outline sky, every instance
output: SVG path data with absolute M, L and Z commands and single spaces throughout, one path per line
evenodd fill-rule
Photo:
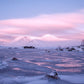
M 12 45 L 12 46 L 16 45 L 16 44 L 21 46 L 22 44 L 26 45 L 26 43 L 33 41 L 34 45 L 36 42 L 37 44 L 40 42 L 42 47 L 42 44 L 44 47 L 47 43 L 48 47 L 51 43 L 54 45 L 51 45 L 52 47 L 56 45 L 58 45 L 60 46 L 65 44 L 66 46 L 68 41 L 68 44 L 73 45 L 78 43 L 78 45 L 80 40 L 84 39 L 84 0 L 0 0 L 0 45 Z M 21 40 L 21 45 L 20 43 Z M 61 44 L 56 44 L 59 43 Z

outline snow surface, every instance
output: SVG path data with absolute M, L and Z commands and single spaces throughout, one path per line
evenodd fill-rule
M 77 74 L 75 75 L 59 75 L 59 77 L 63 80 L 68 81 L 72 83 L 83 83 L 84 84 L 84 74 Z
M 49 51 L 51 52 L 47 52 L 46 50 L 42 49 L 15 49 L 11 48 L 11 49 L 9 48 L 7 49 L 3 48 L 5 49 L 0 49 L 0 63 L 1 61 L 0 66 L 0 84 L 84 84 L 84 52 L 62 52 L 50 49 Z M 60 79 L 58 80 L 51 79 L 47 79 L 45 76 L 46 74 L 51 72 L 53 71 L 56 70 Z M 19 60 L 14 61 L 11 59 L 14 57 L 15 57 Z
M 0 61 L 0 69 L 6 68 L 8 66 L 7 62 L 3 61 Z
M 48 75 L 52 76 L 56 75 L 52 72 Z
M 71 83 L 76 84 L 84 84 L 84 74 L 80 75 L 82 74 L 78 75 L 60 75 L 59 74 L 60 78 L 59 80 L 55 80 L 51 79 L 50 80 L 48 79 L 44 79 L 44 76 L 38 76 L 30 77 L 24 76 L 10 77 L 4 77 L 4 78 L 0 80 L 0 84 L 73 84 Z

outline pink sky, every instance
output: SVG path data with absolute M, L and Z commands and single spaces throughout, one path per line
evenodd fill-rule
M 73 40 L 77 40 L 81 39 L 80 40 L 84 39 L 83 35 L 84 37 L 84 11 L 76 11 L 78 12 L 70 13 L 52 14 L 46 15 L 48 14 L 41 15 L 34 17 L 30 18 L 26 18 L 12 19 L 4 20 L 0 20 L 0 41 L 11 42 L 17 41 L 16 40 L 16 39 L 20 40 L 18 38 L 25 36 L 29 38 L 31 40 L 36 40 L 34 39 L 45 41 L 58 41 Z

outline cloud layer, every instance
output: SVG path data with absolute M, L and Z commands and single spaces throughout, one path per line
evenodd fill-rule
M 83 39 L 84 33 L 84 14 L 83 10 L 81 13 L 79 10 L 79 12 L 58 14 L 54 14 L 46 15 L 48 14 L 41 15 L 31 18 L 15 19 L 4 20 L 0 20 L 0 40 L 4 40 L 5 39 L 8 43 L 8 41 L 12 42 L 10 41 L 15 41 L 15 39 L 20 37 L 21 36 L 26 36 L 30 37 L 31 40 L 38 39 L 38 40 L 51 41 L 69 40 L 72 40 Z

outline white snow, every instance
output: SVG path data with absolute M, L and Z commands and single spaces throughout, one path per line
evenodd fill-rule
M 4 70 L 1 70 L 0 75 L 0 84 L 73 84 L 71 83 L 80 84 L 80 83 L 84 84 L 84 71 L 83 73 L 84 67 L 84 53 L 78 52 L 56 52 L 56 50 L 50 50 L 50 53 L 46 52 L 44 51 L 46 50 L 42 50 L 34 49 L 35 50 L 29 49 L 1 49 L 0 52 L 1 57 L 3 57 L 2 60 L 1 62 L 0 60 L 0 69 L 2 69 Z M 64 74 L 68 74 L 72 73 L 77 75 L 61 75 L 57 74 L 59 75 L 57 76 L 61 78 L 57 80 L 53 79 L 51 80 L 46 79 L 44 75 L 40 76 L 36 76 L 39 75 L 46 73 L 45 74 L 45 75 L 51 71 L 53 71 L 54 70 L 58 71 L 56 72 L 58 73 L 62 72 Z M 11 58 L 12 58 L 15 57 L 19 59 L 18 61 L 12 61 Z M 50 73 L 50 75 L 54 76 L 54 73 Z M 7 69 L 4 69 L 5 67 Z M 6 67 L 9 66 L 8 68 Z M 57 65 L 58 63 L 58 67 Z M 33 74 L 34 72 L 34 76 Z M 29 77 L 30 76 L 32 77 Z
M 18 83 L 25 84 L 56 84 L 57 83 L 58 84 L 59 81 L 59 83 L 60 84 L 61 84 L 60 82 L 62 82 L 62 84 L 67 84 L 69 83 L 69 84 L 73 83 L 77 84 L 75 83 L 79 84 L 80 83 L 84 84 L 84 74 L 79 74 L 81 75 L 60 75 L 58 76 L 62 79 L 57 80 L 53 80 L 49 81 L 48 79 L 44 79 L 44 76 L 38 76 L 30 77 L 24 76 L 10 77 L 6 77 L 0 80 L 0 82 L 2 82 L 4 84 L 14 84 Z
M 6 68 L 8 66 L 7 62 L 3 61 L 0 61 L 0 69 Z
M 52 72 L 48 75 L 52 76 L 56 75 Z
M 78 75 L 59 75 L 59 77 L 63 80 L 68 81 L 72 83 L 83 83 L 84 84 L 84 74 L 80 74 Z

